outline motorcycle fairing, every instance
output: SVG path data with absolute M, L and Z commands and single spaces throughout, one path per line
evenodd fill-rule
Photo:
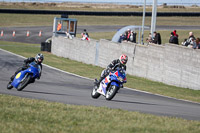
M 97 92 L 105 96 L 107 91 L 106 90 L 107 87 L 110 82 L 110 76 L 108 75 L 105 79 L 104 78 L 100 84 L 99 89 L 98 87 Z
M 31 73 L 33 78 L 37 78 L 38 77 L 41 70 L 40 66 L 38 66 L 40 65 L 36 66 L 37 64 L 33 62 L 34 63 L 29 64 L 30 67 L 24 70 L 19 72 L 15 77 L 12 83 L 11 84 L 13 87 L 17 88 L 20 83 L 24 77 L 26 73 Z
M 19 72 L 15 77 L 12 83 L 10 84 L 14 87 L 17 88 L 19 84 L 24 77 L 27 72 L 27 68 L 26 70 L 22 71 Z

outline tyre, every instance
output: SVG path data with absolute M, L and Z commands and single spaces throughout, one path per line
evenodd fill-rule
M 10 82 L 7 84 L 7 89 L 9 89 L 9 90 L 13 88 L 13 87 Z
M 91 93 L 92 98 L 97 99 L 100 95 L 97 91 L 98 88 L 94 86 Z
M 112 99 L 116 94 L 119 88 L 116 86 L 112 85 L 112 87 L 111 85 L 106 94 L 106 100 L 112 100 Z
M 23 90 L 28 84 L 31 78 L 31 74 L 30 76 L 28 73 L 25 75 L 25 79 L 21 82 L 20 83 L 16 89 L 19 91 Z

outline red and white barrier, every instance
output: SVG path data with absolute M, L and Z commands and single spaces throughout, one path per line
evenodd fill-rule
M 39 36 L 40 38 L 42 35 L 42 31 L 40 29 Z
M 30 35 L 29 29 L 27 32 L 27 35 L 25 36 L 29 37 Z
M 13 32 L 13 37 L 15 37 L 15 33 L 16 34 L 14 30 Z
M 1 34 L 2 37 L 4 34 L 2 29 Z

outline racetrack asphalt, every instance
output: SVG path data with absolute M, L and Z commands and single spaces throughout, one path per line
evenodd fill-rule
M 91 92 L 93 85 L 93 81 L 89 79 L 81 77 L 68 73 L 63 72 L 52 68 L 47 66 L 43 66 L 43 72 L 40 80 L 36 80 L 36 82 L 28 85 L 23 91 L 17 91 L 16 89 L 8 90 L 6 88 L 7 83 L 8 83 L 11 76 L 16 70 L 19 67 L 23 64 L 23 58 L 10 53 L 0 49 L 0 93 L 3 94 L 13 95 L 21 97 L 36 99 L 40 99 L 49 101 L 65 103 L 66 104 L 83 105 L 98 106 L 125 110 L 141 112 L 156 115 L 178 117 L 190 120 L 200 120 L 200 104 L 175 99 L 151 94 L 138 91 L 134 90 L 126 89 L 122 88 L 116 96 L 110 101 L 106 101 L 104 97 L 101 96 L 99 99 L 91 99 Z
M 36 26 L 32 27 L 0 27 L 0 33 L 3 29 L 4 33 L 4 35 L 2 38 L 0 35 L 0 40 L 7 41 L 18 42 L 31 43 L 36 44 L 40 44 L 52 36 L 53 26 Z M 119 25 L 107 26 L 97 25 L 95 26 L 78 26 L 77 29 L 77 34 L 78 34 L 82 33 L 84 29 L 88 29 L 86 30 L 90 33 L 95 32 L 117 32 L 117 31 L 126 26 L 117 26 Z M 158 26 L 155 28 L 159 31 L 160 30 L 169 30 L 169 33 L 175 29 L 178 30 L 189 30 L 200 29 L 200 26 Z M 39 35 L 40 29 L 42 31 L 42 35 L 40 38 Z M 30 34 L 30 35 L 28 38 L 26 35 L 28 30 Z M 14 30 L 15 32 L 15 37 L 12 36 L 13 32 Z

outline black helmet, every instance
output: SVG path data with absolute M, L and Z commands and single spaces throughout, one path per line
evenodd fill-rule
M 45 59 L 44 58 L 43 54 L 39 53 L 35 56 L 35 61 L 38 63 L 43 63 L 41 62 Z

